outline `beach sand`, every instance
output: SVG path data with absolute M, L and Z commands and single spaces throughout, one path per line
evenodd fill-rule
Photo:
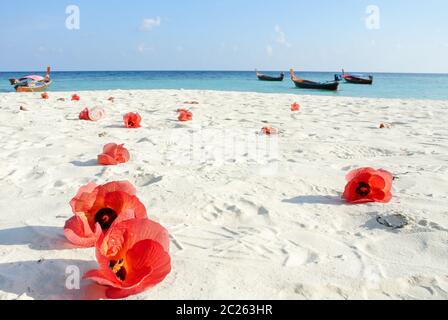
M 72 93 L 50 92 L 50 100 L 40 100 L 40 94 L 0 93 L 0 299 L 96 299 L 104 296 L 104 288 L 82 279 L 80 290 L 67 290 L 66 280 L 74 265 L 81 273 L 96 267 L 94 249 L 76 249 L 68 245 L 63 235 L 64 222 L 72 216 L 69 202 L 81 186 L 91 181 L 102 183 L 127 179 L 137 187 L 138 195 L 147 208 L 149 217 L 164 225 L 171 234 L 172 271 L 163 283 L 144 293 L 130 298 L 151 299 L 448 299 L 448 101 L 391 100 L 319 96 L 172 90 L 142 91 L 117 91 L 80 92 L 81 102 L 69 102 Z M 348 170 L 366 166 L 385 169 L 395 174 L 393 200 L 388 204 L 346 205 L 340 200 Z M 132 155 L 129 163 L 112 167 L 96 166 L 96 157 L 108 142 L 124 143 Z M 377 217 L 399 213 L 409 218 L 409 225 L 402 229 L 393 230 L 378 223 Z M 104 107 L 108 117 L 98 122 L 79 121 L 78 114 L 85 107 Z M 142 115 L 143 127 L 135 130 L 122 128 L 122 114 L 137 111 Z M 189 108 L 193 113 L 193 122 L 177 122 L 177 108 Z M 280 129 L 280 135 L 270 137 L 257 134 L 267 124 Z M 296 101 L 302 105 L 299 112 L 292 113 L 289 106 Z M 184 101 L 199 101 L 198 105 L 183 105 Z M 391 128 L 379 129 L 381 123 L 389 124 Z M 115 97 L 115 102 L 106 101 L 109 96 Z M 56 101 L 63 96 L 67 101 Z

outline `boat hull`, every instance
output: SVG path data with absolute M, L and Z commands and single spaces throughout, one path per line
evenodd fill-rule
M 303 80 L 305 81 L 293 81 L 297 88 L 306 89 L 326 90 L 331 91 L 337 91 L 339 86 L 339 82 L 335 82 L 321 83 L 309 81 Z
M 372 85 L 373 83 L 373 78 L 371 78 L 367 79 L 350 76 L 345 76 L 344 79 L 347 83 L 356 84 Z
M 284 75 L 282 75 L 278 77 L 273 77 L 265 75 L 257 75 L 258 79 L 261 81 L 267 81 L 276 82 L 280 82 L 284 80 Z
M 40 92 L 44 91 L 48 89 L 52 83 L 52 81 L 48 82 L 41 85 L 29 87 L 27 86 L 18 86 L 15 88 L 16 92 Z

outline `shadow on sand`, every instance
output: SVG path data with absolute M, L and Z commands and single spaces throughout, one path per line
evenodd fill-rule
M 69 162 L 73 165 L 79 167 L 92 167 L 99 166 L 98 163 L 97 159 L 90 159 L 92 160 L 84 161 L 75 161 Z
M 0 290 L 20 296 L 24 295 L 39 300 L 95 300 L 105 298 L 105 288 L 94 283 L 89 280 L 81 280 L 84 273 L 89 270 L 97 268 L 97 264 L 92 261 L 53 259 L 38 262 L 34 261 L 28 261 L 0 264 Z M 72 283 L 78 282 L 79 278 L 79 289 L 67 289 L 67 282 L 70 288 Z
M 300 196 L 289 199 L 286 199 L 281 202 L 287 203 L 304 205 L 302 204 L 314 204 L 335 205 L 343 205 L 345 204 L 341 198 L 337 196 L 329 196 L 314 195 L 310 196 Z
M 82 275 L 87 271 L 98 268 L 97 262 L 93 261 L 54 259 L 42 259 L 38 261 L 23 261 L 0 264 L 0 291 L 11 293 L 20 296 L 25 295 L 34 299 L 57 300 L 61 299 L 66 300 L 93 300 L 105 298 L 105 288 L 96 284 L 89 280 L 82 280 Z M 66 239 L 63 233 L 63 228 L 59 227 L 37 226 L 26 226 L 0 230 L 0 246 L 16 246 L 25 245 L 34 250 L 43 250 L 41 251 L 76 249 L 77 247 L 69 243 Z M 79 289 L 70 290 L 66 287 L 66 283 L 69 276 L 74 274 L 74 269 L 76 273 L 73 279 L 79 279 Z
M 20 227 L 8 229 L 0 230 L 0 246 L 5 246 L 9 245 L 13 246 L 18 245 L 28 245 L 31 249 L 38 250 L 64 250 L 77 248 L 67 241 L 63 233 L 63 227 L 26 226 L 24 227 Z

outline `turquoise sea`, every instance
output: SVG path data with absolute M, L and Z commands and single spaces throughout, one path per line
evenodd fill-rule
M 374 73 L 374 82 L 373 86 L 342 83 L 338 92 L 332 92 L 298 89 L 294 85 L 289 78 L 288 72 L 284 71 L 286 75 L 284 82 L 266 82 L 258 81 L 254 72 L 248 71 L 115 71 L 111 72 L 105 71 L 93 72 L 52 72 L 52 78 L 54 82 L 49 91 L 67 91 L 71 92 L 89 90 L 128 89 L 190 89 L 236 91 L 268 93 L 288 93 L 377 98 L 410 98 L 425 99 L 448 100 L 448 74 L 408 74 Z M 13 88 L 9 84 L 8 78 L 15 78 L 30 74 L 34 74 L 37 72 L 0 72 L 0 92 L 14 92 Z M 306 79 L 321 81 L 333 80 L 335 72 L 305 72 L 296 74 Z M 276 72 L 263 72 L 272 75 L 278 75 L 281 71 Z M 42 71 L 36 73 L 43 75 Z

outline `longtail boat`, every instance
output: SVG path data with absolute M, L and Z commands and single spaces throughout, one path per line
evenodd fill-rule
M 307 89 L 312 89 L 327 90 L 334 91 L 338 90 L 339 83 L 338 81 L 318 82 L 311 81 L 302 79 L 300 79 L 296 77 L 293 69 L 290 70 L 291 78 L 291 79 L 298 88 Z
M 283 81 L 284 79 L 284 73 L 281 73 L 280 76 L 276 77 L 271 76 L 259 73 L 256 69 L 256 74 L 257 78 L 261 81 Z
M 51 68 L 48 66 L 46 76 L 44 77 L 37 75 L 30 75 L 22 77 L 18 79 L 9 79 L 10 83 L 14 88 L 18 92 L 39 92 L 44 91 L 49 88 L 52 83 L 50 76 Z
M 343 69 L 342 77 L 346 82 L 354 84 L 359 84 L 372 85 L 373 83 L 373 76 L 371 75 L 366 76 L 354 75 L 346 73 L 345 73 Z

